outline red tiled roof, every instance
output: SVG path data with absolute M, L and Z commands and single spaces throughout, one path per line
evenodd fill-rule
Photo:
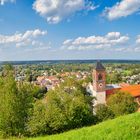
M 140 96 L 140 84 L 138 85 L 132 85 L 124 87 L 121 88 L 121 91 L 130 93 L 133 97 L 137 97 Z
M 124 85 L 120 88 L 114 88 L 106 90 L 106 95 L 108 96 L 115 93 L 117 90 L 121 90 L 119 91 L 130 93 L 133 97 L 137 97 L 140 96 L 140 84 L 138 85 L 129 85 L 127 83 L 125 87 Z
M 130 86 L 130 84 L 126 83 L 120 83 L 119 85 L 122 87 Z

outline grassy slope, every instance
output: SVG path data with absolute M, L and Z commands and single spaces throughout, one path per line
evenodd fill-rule
M 55 135 L 43 137 L 31 138 L 28 140 L 139 140 L 140 138 L 140 113 L 135 113 L 133 114 L 117 118 L 116 119 L 107 121 L 94 126 L 82 128 L 82 129 L 73 130 L 62 134 Z

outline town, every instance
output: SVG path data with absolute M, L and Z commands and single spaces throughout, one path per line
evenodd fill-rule
M 92 82 L 92 71 L 95 67 L 96 66 L 92 63 L 82 64 L 79 63 L 78 65 L 76 64 L 57 64 L 53 65 L 53 66 L 48 64 L 44 65 L 43 64 L 35 65 L 15 65 L 16 72 L 15 80 L 18 81 L 22 81 L 31 82 L 37 85 L 46 87 L 47 89 L 48 90 L 53 88 L 58 85 L 62 82 L 64 82 L 65 77 L 76 77 L 77 80 L 87 80 L 87 82 Z M 107 79 L 106 80 L 107 84 L 121 84 L 123 85 L 124 83 L 128 85 L 137 84 L 139 84 L 140 82 L 140 68 L 139 64 L 130 64 L 132 65 L 125 63 L 126 64 L 116 63 L 106 63 L 105 65 L 106 69 L 106 73 L 107 73 L 106 77 Z M 62 70 L 61 68 L 62 66 Z
M 140 0 L 0 0 L 0 140 L 140 140 L 140 47 Z

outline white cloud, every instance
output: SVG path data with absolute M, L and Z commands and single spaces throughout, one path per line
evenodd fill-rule
M 36 30 L 29 30 L 24 33 L 16 33 L 13 35 L 1 35 L 0 33 L 0 46 L 9 46 L 13 45 L 17 47 L 28 46 L 43 46 L 42 43 L 37 40 L 39 38 L 37 37 L 43 36 L 47 34 L 47 31 L 42 31 L 38 29 L 34 29 Z
M 46 50 L 51 49 L 51 46 L 49 45 L 44 46 L 46 47 L 36 47 L 32 49 L 33 48 L 28 48 L 23 51 L 25 52 L 30 52 L 43 51 L 48 51 Z
M 121 2 L 117 2 L 116 5 L 112 6 L 114 7 L 107 8 L 105 9 L 104 14 L 109 20 L 119 19 L 117 18 L 119 18 L 128 16 L 134 13 L 139 11 L 140 9 L 140 0 L 122 0 Z
M 79 37 L 73 40 L 71 39 L 69 39 L 63 42 L 63 47 L 62 45 L 61 49 L 76 50 L 83 50 L 100 49 L 108 49 L 114 46 L 119 46 L 123 45 L 128 42 L 129 38 L 127 35 L 123 36 L 118 32 L 111 32 L 106 35 L 104 36 L 95 36 L 83 37 Z
M 42 31 L 38 29 L 34 30 L 30 30 L 26 31 L 23 35 L 23 39 L 28 39 L 29 37 L 33 37 L 34 38 L 39 36 L 43 36 L 43 35 L 47 34 L 47 31 Z
M 7 2 L 12 2 L 12 3 L 16 1 L 17 0 L 0 0 L 0 5 L 3 5 Z
M 75 13 L 82 10 L 88 10 L 86 11 L 93 10 L 96 8 L 91 1 L 87 0 L 36 0 L 33 5 L 33 9 L 43 17 L 47 20 L 48 23 L 54 23 L 54 24 L 59 22 Z
M 136 40 L 135 44 L 136 42 L 134 50 L 132 51 L 136 52 L 140 52 L 140 35 L 137 35 Z
M 136 44 L 139 45 L 140 45 L 140 35 L 138 35 L 136 40 Z

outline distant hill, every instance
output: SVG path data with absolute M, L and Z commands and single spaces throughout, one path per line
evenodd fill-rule
M 133 114 L 124 116 L 116 118 L 116 119 L 106 121 L 102 123 L 98 124 L 94 126 L 81 128 L 81 129 L 74 130 L 61 134 L 49 136 L 43 137 L 31 138 L 28 140 L 140 140 L 140 113 L 135 113 Z
M 92 60 L 36 60 L 30 61 L 32 60 L 24 61 L 0 61 L 0 65 L 9 64 L 9 63 L 13 65 L 28 65 L 35 64 L 33 65 L 40 64 L 51 64 L 49 65 L 58 64 L 81 64 L 90 63 L 92 64 L 97 62 L 99 60 L 93 59 L 94 60 L 90 59 Z M 113 59 L 115 60 L 107 59 L 102 59 L 101 61 L 104 63 L 114 63 L 129 64 L 140 64 L 140 60 L 119 60 L 115 59 L 117 60 Z

